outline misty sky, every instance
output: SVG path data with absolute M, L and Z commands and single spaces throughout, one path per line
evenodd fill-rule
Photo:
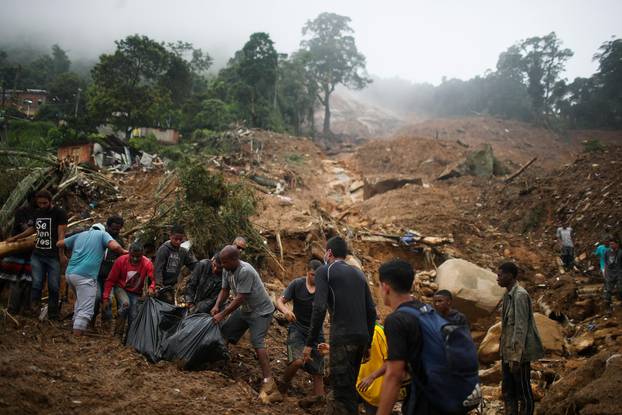
M 575 54 L 567 66 L 567 77 L 589 76 L 597 68 L 592 58 L 599 45 L 613 35 L 622 36 L 622 0 L 513 0 L 316 0 L 310 1 L 280 0 L 3 0 L 0 15 L 0 42 L 23 41 L 47 46 L 56 43 L 69 50 L 70 58 L 94 57 L 113 48 L 113 41 L 133 33 L 145 34 L 159 41 L 186 40 L 208 51 L 221 66 L 235 50 L 240 49 L 251 33 L 261 31 L 269 32 L 279 52 L 290 53 L 299 47 L 303 23 L 325 11 L 351 16 L 359 49 L 366 55 L 370 74 L 386 77 L 397 76 L 414 81 L 438 83 L 443 76 L 467 79 L 494 67 L 499 53 L 517 40 L 554 31 Z

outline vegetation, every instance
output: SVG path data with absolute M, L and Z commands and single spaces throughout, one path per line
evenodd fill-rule
M 438 116 L 456 116 L 482 114 L 535 122 L 555 129 L 574 128 L 622 128 L 622 40 L 614 38 L 603 43 L 594 57 L 599 63 L 598 71 L 590 78 L 578 78 L 571 82 L 561 77 L 566 63 L 574 55 L 553 32 L 519 41 L 500 54 L 495 69 L 468 80 L 444 79 L 440 85 L 414 84 L 397 80 L 371 80 L 366 73 L 366 59 L 357 49 L 350 18 L 331 13 L 323 13 L 303 25 L 301 48 L 289 56 L 278 52 L 268 32 L 254 33 L 217 74 L 206 74 L 212 63 L 210 55 L 186 42 L 163 43 L 138 34 L 117 41 L 114 52 L 102 55 L 88 73 L 72 64 L 66 52 L 58 45 L 53 45 L 49 53 L 21 50 L 0 51 L 0 89 L 46 89 L 49 93 L 48 101 L 40 109 L 32 123 L 19 120 L 27 117 L 3 103 L 3 115 L 0 119 L 0 135 L 4 144 L 24 149 L 50 149 L 63 144 L 89 139 L 99 124 L 109 123 L 129 137 L 134 127 L 176 128 L 191 141 L 206 139 L 206 132 L 225 131 L 234 124 L 304 135 L 315 136 L 314 114 L 319 105 L 324 109 L 323 136 L 330 136 L 331 98 L 338 84 L 355 89 L 367 88 L 364 93 L 381 104 L 394 109 Z M 149 138 L 131 140 L 132 147 L 150 152 L 163 150 Z
M 256 205 L 252 190 L 243 184 L 230 184 L 225 182 L 222 175 L 209 172 L 205 167 L 197 163 L 191 163 L 180 169 L 179 175 L 183 190 L 183 198 L 179 201 L 178 208 L 173 216 L 175 222 L 184 224 L 191 234 L 193 242 L 193 250 L 201 257 L 207 257 L 231 242 L 237 235 L 244 235 L 249 242 L 250 255 L 260 255 L 265 249 L 262 239 L 250 222 L 250 217 L 255 213 Z

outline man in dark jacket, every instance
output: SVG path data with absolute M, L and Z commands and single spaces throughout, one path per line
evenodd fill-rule
M 175 291 L 177 282 L 183 266 L 187 266 L 190 270 L 194 269 L 197 260 L 190 250 L 181 246 L 186 237 L 183 227 L 178 225 L 174 225 L 171 230 L 168 241 L 161 245 L 156 254 L 154 269 L 156 282 L 157 297 L 161 300 L 171 304 L 175 304 Z
M 375 307 L 367 281 L 362 271 L 345 263 L 348 250 L 346 241 L 337 236 L 327 240 L 325 259 L 326 264 L 318 269 L 315 276 L 316 290 L 313 305 L 311 324 L 303 355 L 304 362 L 310 361 L 313 344 L 317 344 L 327 310 L 330 312 L 330 382 L 332 389 L 328 396 L 329 414 L 356 414 L 358 405 L 358 394 L 356 388 L 356 381 L 362 358 L 371 346 L 376 318 Z
M 193 270 L 190 278 L 186 287 L 185 295 L 188 308 L 192 313 L 209 313 L 214 306 L 222 285 L 222 266 L 218 252 L 212 259 L 205 259 L 198 262 Z
M 505 408 L 505 415 L 532 415 L 534 411 L 534 401 L 530 382 L 531 362 L 544 357 L 544 351 L 533 315 L 531 300 L 526 290 L 517 283 L 518 268 L 514 263 L 506 262 L 499 267 L 497 281 L 499 286 L 507 289 L 503 298 L 502 313 L 502 327 L 500 341 L 500 352 L 502 364 L 502 392 Z

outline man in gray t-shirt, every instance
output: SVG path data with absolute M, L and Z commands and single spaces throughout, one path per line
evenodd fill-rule
M 225 322 L 220 328 L 224 339 L 235 344 L 249 329 L 251 336 L 251 343 L 257 354 L 263 377 L 260 399 L 265 402 L 273 402 L 282 399 L 272 375 L 265 340 L 275 308 L 256 270 L 249 264 L 240 260 L 240 252 L 236 246 L 226 246 L 220 253 L 223 268 L 222 287 L 211 313 L 217 323 Z M 233 291 L 233 300 L 221 311 L 219 306 L 228 298 L 231 291 Z
M 574 263 L 574 246 L 572 238 L 572 228 L 565 221 L 561 227 L 557 228 L 556 235 L 561 251 L 560 256 L 563 262 L 566 269 L 570 269 Z

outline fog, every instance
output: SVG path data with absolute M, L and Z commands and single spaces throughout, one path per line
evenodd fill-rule
M 575 55 L 567 64 L 567 77 L 588 76 L 597 68 L 591 58 L 601 43 L 620 33 L 619 18 L 622 14 L 622 2 L 618 0 L 603 0 L 596 2 L 573 0 L 540 0 L 504 1 L 494 0 L 396 1 L 349 0 L 304 2 L 293 0 L 179 0 L 175 1 L 157 0 L 3 0 L 0 15 L 0 43 L 4 46 L 15 43 L 48 47 L 56 42 L 66 49 L 73 60 L 94 59 L 101 53 L 113 49 L 115 40 L 137 32 L 161 41 L 185 40 L 209 52 L 215 59 L 217 66 L 222 66 L 236 49 L 240 49 L 251 33 L 261 31 L 269 32 L 279 52 L 290 53 L 298 48 L 302 36 L 301 29 L 306 21 L 325 11 L 351 16 L 358 47 L 367 56 L 368 73 L 382 77 L 398 77 L 417 82 L 439 83 L 443 76 L 467 79 L 494 67 L 499 53 L 518 40 L 555 31 Z

